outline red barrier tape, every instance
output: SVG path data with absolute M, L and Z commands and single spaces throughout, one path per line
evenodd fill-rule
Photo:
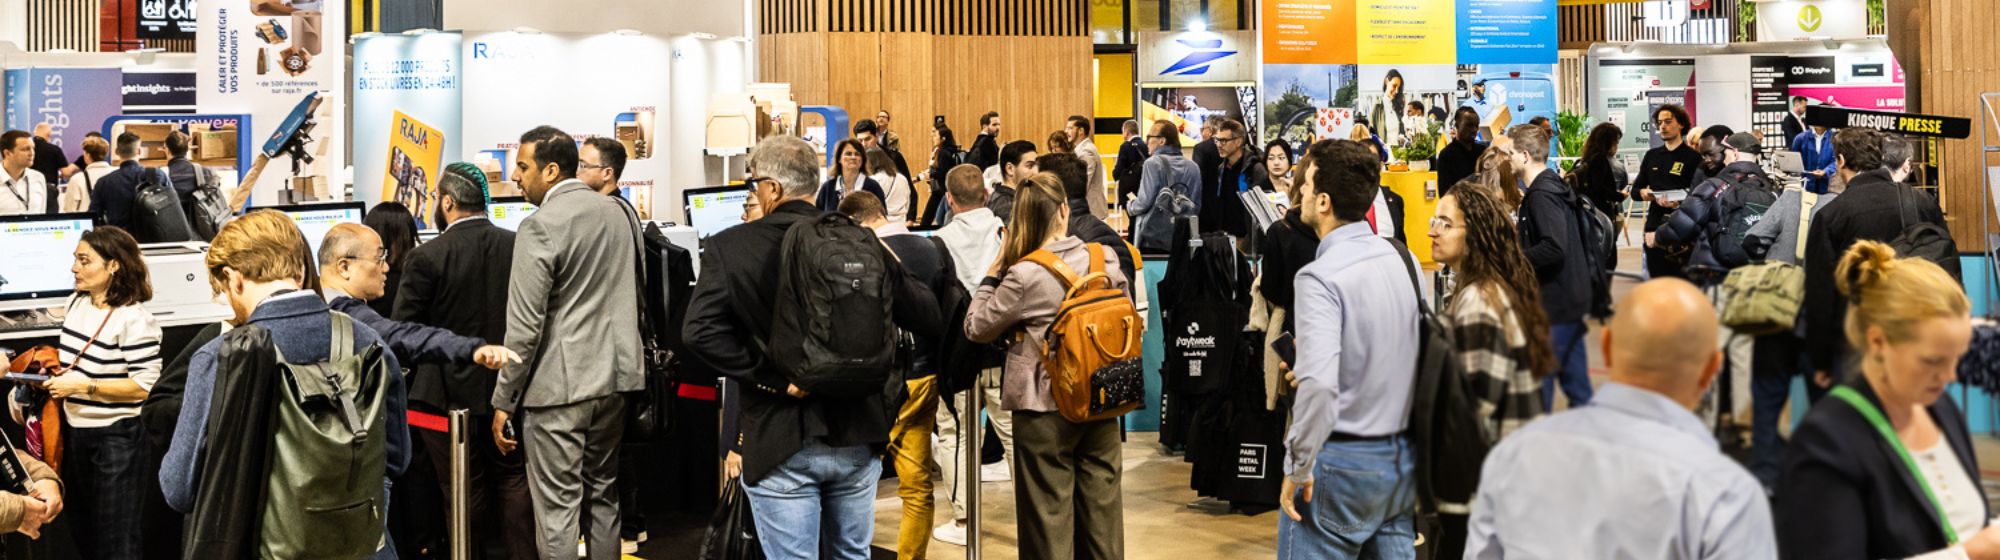
M 716 388 L 712 387 L 683 384 L 679 386 L 678 396 L 682 398 L 712 402 L 718 400 Z
M 448 433 L 449 429 L 448 419 L 444 416 L 411 410 L 407 414 L 408 424 L 412 427 L 442 433 Z

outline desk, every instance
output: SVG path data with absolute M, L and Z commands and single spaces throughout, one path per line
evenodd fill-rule
M 1431 255 L 1431 241 L 1429 237 L 1429 222 L 1435 216 L 1437 200 L 1426 193 L 1434 190 L 1429 186 L 1437 181 L 1437 174 L 1433 172 L 1384 172 L 1380 175 L 1382 185 L 1403 198 L 1404 210 L 1401 222 L 1409 248 L 1427 271 L 1437 266 Z

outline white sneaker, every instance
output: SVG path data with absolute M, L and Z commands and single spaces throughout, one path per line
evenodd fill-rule
M 638 552 L 640 541 L 632 540 L 627 540 L 621 539 L 620 544 L 621 553 L 627 555 L 635 554 Z
M 985 483 L 1006 482 L 1011 481 L 1011 470 L 1007 462 L 1004 461 L 999 463 L 983 465 L 980 470 L 981 481 Z
M 589 556 L 587 542 L 580 538 L 577 550 L 577 558 L 588 558 Z
M 963 547 L 967 542 L 967 526 L 960 522 L 952 522 L 934 528 L 933 535 L 934 539 L 945 543 Z

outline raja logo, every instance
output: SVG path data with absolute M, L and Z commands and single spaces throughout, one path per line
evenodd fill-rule
M 1223 50 L 1223 40 L 1218 39 L 1181 39 L 1174 41 L 1194 50 L 1159 73 L 1164 76 L 1173 75 L 1205 75 L 1215 61 L 1238 54 L 1236 50 Z
M 1798 13 L 1797 22 L 1800 29 L 1807 32 L 1813 32 L 1820 28 L 1823 21 L 1821 11 L 1817 6 L 1808 4 L 1803 6 Z

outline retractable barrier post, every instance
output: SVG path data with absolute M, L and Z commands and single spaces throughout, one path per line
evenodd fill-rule
M 968 396 L 967 405 L 961 412 L 958 434 L 966 441 L 960 447 L 964 456 L 960 462 L 963 471 L 962 480 L 969 484 L 966 494 L 967 525 L 966 532 L 966 560 L 980 560 L 981 515 L 980 510 L 982 483 L 980 478 L 982 458 L 981 446 L 983 442 L 984 429 L 980 422 L 980 416 L 983 406 L 983 387 L 976 386 L 966 392 Z
M 449 507 L 450 555 L 453 560 L 469 560 L 470 542 L 468 516 L 468 478 L 469 444 L 468 434 L 469 410 L 460 409 L 449 412 L 450 465 L 449 482 L 450 493 L 448 497 Z

